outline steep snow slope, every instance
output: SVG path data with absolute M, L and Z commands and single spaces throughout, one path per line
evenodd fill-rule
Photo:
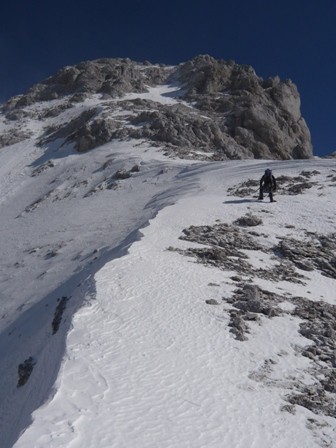
M 308 447 L 333 446 L 335 435 L 335 410 L 331 379 L 319 406 L 297 398 L 299 394 L 314 396 L 316 383 L 321 388 L 335 368 L 326 334 L 321 342 L 322 355 L 302 356 L 304 349 L 315 344 L 313 331 L 302 334 L 300 324 L 306 322 L 303 311 L 304 306 L 322 301 L 327 322 L 332 338 L 332 312 L 335 306 L 335 282 L 332 240 L 320 238 L 335 233 L 335 211 L 334 198 L 336 162 L 323 160 L 271 162 L 274 174 L 281 179 L 277 203 L 258 202 L 255 197 L 259 178 L 270 162 L 244 161 L 225 163 L 196 163 L 165 158 L 144 142 L 113 143 L 79 155 L 60 143 L 40 148 L 32 138 L 0 150 L 1 269 L 0 372 L 0 443 L 2 447 L 207 447 Z M 236 300 L 237 291 L 250 283 L 269 293 L 266 312 L 262 309 L 235 317 L 233 313 L 242 309 Z M 30 118 L 24 126 L 39 134 L 45 126 L 71 117 L 64 115 L 42 122 Z M 200 242 L 200 230 L 188 241 L 178 239 L 189 226 L 207 226 Z M 233 223 L 248 214 L 262 221 L 257 226 L 245 228 Z M 167 101 L 166 91 L 155 91 L 155 100 Z M 285 246 L 277 246 L 283 239 L 294 251 L 281 252 Z M 299 247 L 309 247 L 310 252 L 301 256 Z M 228 251 L 230 246 L 238 252 L 222 254 L 219 249 Z M 255 180 L 249 188 L 241 184 L 249 179 Z M 227 225 L 221 235 L 215 225 Z M 104 104 L 99 98 L 92 98 L 92 104 Z M 234 195 L 246 187 L 246 194 L 239 196 Z M 317 244 L 319 257 L 313 250 Z
M 0 125 L 2 133 L 13 133 L 16 126 L 32 133 L 31 138 L 1 149 L 0 180 L 1 251 L 0 272 L 1 289 L 0 350 L 2 362 L 0 366 L 1 383 L 0 394 L 0 446 L 11 446 L 18 434 L 29 422 L 31 412 L 49 396 L 64 352 L 65 336 L 69 328 L 71 315 L 95 289 L 92 279 L 94 274 L 105 262 L 123 254 L 130 243 L 138 238 L 137 232 L 159 209 L 195 187 L 191 182 L 187 186 L 178 175 L 190 162 L 169 162 L 155 150 L 149 150 L 145 142 L 139 146 L 139 142 L 108 144 L 94 152 L 79 154 L 61 140 L 41 145 L 38 142 L 46 127 L 57 126 L 60 122 L 69 121 L 88 108 L 98 107 L 105 102 L 96 96 L 84 103 L 51 118 L 44 118 L 48 111 L 60 106 L 62 102 L 40 103 L 26 108 L 24 118 L 14 124 L 2 118 Z M 18 366 L 31 358 L 35 364 L 34 373 L 26 386 L 18 388 Z M 55 327 L 54 321 L 64 302 L 70 297 L 64 315 L 63 324 L 54 335 Z M 85 281 L 85 286 L 78 288 Z
M 230 224 L 248 211 L 263 219 L 258 231 L 262 232 L 265 248 L 282 235 L 303 239 L 305 231 L 329 234 L 334 229 L 333 187 L 326 186 L 325 177 L 331 172 L 327 162 L 284 162 L 274 164 L 276 173 L 290 175 L 304 169 L 318 169 L 320 173 L 314 190 L 301 196 L 279 196 L 277 204 L 261 203 L 252 198 L 236 199 L 226 195 L 226 189 L 239 181 L 247 170 L 251 178 L 257 178 L 265 163 L 207 164 L 188 168 L 184 175 L 186 183 L 196 175 L 202 187 L 197 193 L 160 212 L 142 232 L 143 238 L 131 246 L 128 254 L 105 265 L 95 276 L 97 293 L 75 314 L 60 372 L 56 381 L 54 398 L 33 414 L 33 423 L 18 441 L 15 447 L 42 446 L 101 447 L 220 447 L 224 446 L 245 447 L 304 447 L 333 446 L 335 433 L 335 418 L 327 415 L 317 415 L 302 406 L 291 406 L 285 398 L 302 387 L 316 383 L 313 368 L 314 362 L 299 352 L 312 342 L 299 334 L 300 319 L 289 313 L 270 318 L 260 313 L 260 320 L 251 321 L 248 341 L 237 341 L 229 331 L 229 306 L 223 298 L 228 299 L 235 290 L 234 272 L 203 265 L 166 248 L 185 248 L 199 245 L 177 239 L 183 229 L 193 225 L 212 225 L 217 222 Z M 290 277 L 282 282 L 241 275 L 274 294 L 281 294 L 281 307 L 285 310 L 293 310 L 292 298 L 299 296 L 307 300 L 324 300 L 335 305 L 335 279 L 323 277 L 319 271 L 306 273 L 303 284 L 291 283 Z M 261 252 L 248 251 L 251 265 L 266 263 Z M 278 260 L 265 256 L 269 268 L 278 266 Z M 220 306 L 210 306 L 205 301 L 216 300 Z

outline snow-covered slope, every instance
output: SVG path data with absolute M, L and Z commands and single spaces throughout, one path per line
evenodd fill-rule
M 60 141 L 53 144 L 37 145 L 45 127 L 72 119 L 90 106 L 104 107 L 104 99 L 96 96 L 54 117 L 44 118 L 42 102 L 29 107 L 20 127 L 33 137 L 0 150 L 1 275 L 0 366 L 0 446 L 4 448 L 84 447 L 88 448 L 225 447 L 314 447 L 336 446 L 335 375 L 335 208 L 336 160 L 201 162 L 168 159 L 144 141 L 113 142 L 81 155 Z M 277 203 L 257 202 L 258 179 L 270 165 L 279 181 Z M 153 90 L 151 100 L 175 103 L 171 89 Z M 2 132 L 7 133 L 12 124 L 2 120 Z

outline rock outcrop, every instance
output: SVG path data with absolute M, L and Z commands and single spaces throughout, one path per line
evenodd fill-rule
M 290 80 L 282 81 L 277 77 L 264 80 L 257 75 L 251 66 L 239 65 L 231 61 L 216 60 L 208 56 L 200 56 L 178 68 L 176 76 L 183 84 L 187 90 L 186 98 L 195 104 L 198 109 L 205 112 L 212 112 L 214 121 L 223 124 L 228 135 L 232 137 L 239 145 L 249 148 L 250 156 L 257 158 L 308 158 L 312 156 L 312 148 L 309 130 L 300 112 L 300 97 L 296 87 Z
M 62 99 L 64 103 L 52 106 L 43 116 L 52 117 L 94 95 L 99 95 L 104 106 L 97 110 L 87 111 L 79 117 L 44 134 L 41 143 L 62 137 L 66 143 L 72 142 L 78 151 L 87 151 L 115 139 L 145 139 L 164 149 L 166 153 L 186 158 L 205 158 L 215 160 L 252 158 L 275 159 L 288 159 L 309 158 L 313 156 L 309 130 L 300 112 L 300 97 L 296 87 L 290 80 L 282 81 L 277 77 L 264 80 L 256 74 L 252 67 L 238 64 L 232 61 L 217 60 L 206 55 L 176 66 L 153 65 L 148 62 L 137 63 L 127 59 L 101 59 L 63 68 L 54 75 L 34 86 L 25 94 L 12 98 L 1 108 L 7 119 L 13 121 L 29 114 L 28 108 L 35 103 Z M 139 98 L 123 98 L 126 93 L 145 93 L 149 88 L 164 84 L 176 85 L 175 104 Z M 115 119 L 117 108 L 122 111 L 123 119 Z

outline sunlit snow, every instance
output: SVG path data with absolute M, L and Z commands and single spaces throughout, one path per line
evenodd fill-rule
M 0 150 L 1 271 L 0 372 L 0 447 L 5 448 L 208 448 L 309 448 L 336 445 L 336 419 L 296 405 L 293 412 L 286 411 L 287 397 L 301 386 L 314 384 L 313 361 L 299 353 L 313 342 L 299 334 L 300 319 L 292 314 L 291 296 L 335 305 L 335 278 L 326 277 L 318 270 L 298 271 L 306 277 L 302 283 L 294 283 L 286 279 L 276 282 L 262 277 L 246 275 L 242 279 L 272 293 L 287 297 L 280 305 L 285 314 L 250 322 L 247 341 L 234 339 L 229 326 L 231 305 L 225 301 L 231 297 L 237 285 L 232 278 L 237 273 L 205 265 L 175 250 L 202 247 L 197 243 L 180 240 L 183 230 L 191 226 L 230 224 L 248 213 L 262 218 L 262 225 L 251 229 L 260 234 L 254 236 L 266 251 L 245 250 L 248 262 L 255 269 L 277 267 L 277 262 L 268 250 L 284 237 L 295 238 L 304 244 L 307 232 L 325 235 L 335 233 L 336 212 L 335 199 L 336 160 L 198 162 L 169 159 L 145 142 L 113 142 L 81 155 L 67 147 L 61 149 L 38 147 L 33 138 Z M 275 176 L 297 176 L 303 171 L 316 171 L 314 186 L 299 195 L 276 194 L 277 203 L 257 202 L 256 193 L 243 197 L 231 196 L 227 190 L 251 178 L 258 181 L 267 167 L 272 167 Z M 175 86 L 150 91 L 137 97 L 173 104 L 177 102 Z M 119 169 L 130 170 L 136 163 L 140 169 L 113 189 L 104 188 L 109 178 Z M 26 384 L 18 388 L 18 366 L 30 357 L 34 360 L 34 368 Z M 53 334 L 51 325 L 62 297 L 67 300 L 58 330 Z M 37 120 L 27 118 L 26 127 L 40 133 L 43 126 Z M 53 123 L 80 112 L 72 109 L 48 121 Z M 0 129 L 5 132 L 9 124 L 3 120 Z M 97 97 L 90 101 L 103 106 L 103 101 Z M 218 306 L 206 304 L 211 299 L 218 301 Z M 43 172 L 37 169 L 50 160 Z

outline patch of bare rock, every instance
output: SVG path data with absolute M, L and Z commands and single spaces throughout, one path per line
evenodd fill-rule
M 336 234 L 324 235 L 319 235 L 316 233 L 308 234 L 308 238 L 304 243 L 293 238 L 281 238 L 278 246 L 274 248 L 274 252 L 284 258 L 293 262 L 296 267 L 302 270 L 307 271 L 319 270 L 324 275 L 331 278 L 336 279 Z
M 318 186 L 322 187 L 322 184 L 315 180 L 313 178 L 321 173 L 313 169 L 313 171 L 303 171 L 297 176 L 290 176 L 280 175 L 276 177 L 277 185 L 277 194 L 282 195 L 298 195 L 303 193 L 314 186 Z M 228 189 L 228 195 L 240 197 L 258 197 L 260 180 L 254 179 L 249 179 L 229 188 Z
M 13 145 L 20 142 L 25 140 L 31 137 L 32 135 L 30 132 L 17 129 L 13 128 L 5 132 L 0 135 L 0 149 L 7 146 Z
M 242 275 L 255 276 L 276 282 L 285 280 L 291 282 L 302 284 L 305 277 L 295 269 L 295 264 L 281 256 L 276 248 L 271 249 L 267 249 L 254 238 L 252 233 L 247 230 L 248 228 L 258 226 L 262 224 L 262 220 L 255 216 L 248 214 L 236 220 L 232 225 L 224 223 L 218 224 L 211 226 L 192 226 L 183 230 L 183 234 L 180 239 L 197 243 L 204 245 L 205 247 L 183 249 L 174 249 L 185 255 L 194 257 L 199 262 L 209 266 L 214 266 L 224 270 L 231 270 L 236 271 L 238 275 Z M 275 256 L 275 260 L 277 263 L 274 267 L 256 268 L 249 263 L 248 251 L 255 251 L 268 252 Z
M 292 315 L 300 318 L 298 332 L 312 342 L 297 351 L 311 360 L 310 375 L 315 379 L 312 385 L 303 384 L 299 379 L 293 377 L 286 379 L 287 387 L 293 391 L 285 397 L 288 404 L 283 406 L 283 410 L 295 413 L 295 405 L 303 406 L 315 413 L 324 416 L 336 417 L 336 306 L 322 301 L 312 301 L 302 297 L 283 296 L 263 289 L 253 283 L 253 278 L 257 276 L 274 282 L 284 280 L 302 283 L 303 276 L 297 270 L 320 270 L 322 274 L 335 279 L 335 235 L 326 235 L 308 234 L 306 243 L 290 238 L 282 238 L 276 247 L 265 249 L 247 229 L 263 223 L 248 213 L 230 225 L 221 223 L 210 226 L 192 226 L 183 230 L 182 240 L 199 243 L 200 247 L 185 249 L 176 249 L 181 255 L 193 257 L 199 262 L 209 267 L 215 267 L 228 271 L 233 271 L 237 273 L 229 278 L 238 285 L 229 297 L 213 298 L 205 301 L 209 305 L 222 305 L 224 312 L 229 314 L 229 330 L 235 339 L 244 341 L 253 336 L 253 326 L 262 325 L 263 319 Z M 256 251 L 271 252 L 279 264 L 272 269 L 254 269 L 249 262 L 248 251 Z M 268 370 L 272 370 L 275 361 L 266 359 L 267 369 L 256 379 L 270 385 L 277 381 L 268 379 Z M 282 307 L 281 303 L 291 303 L 292 307 L 288 309 Z

